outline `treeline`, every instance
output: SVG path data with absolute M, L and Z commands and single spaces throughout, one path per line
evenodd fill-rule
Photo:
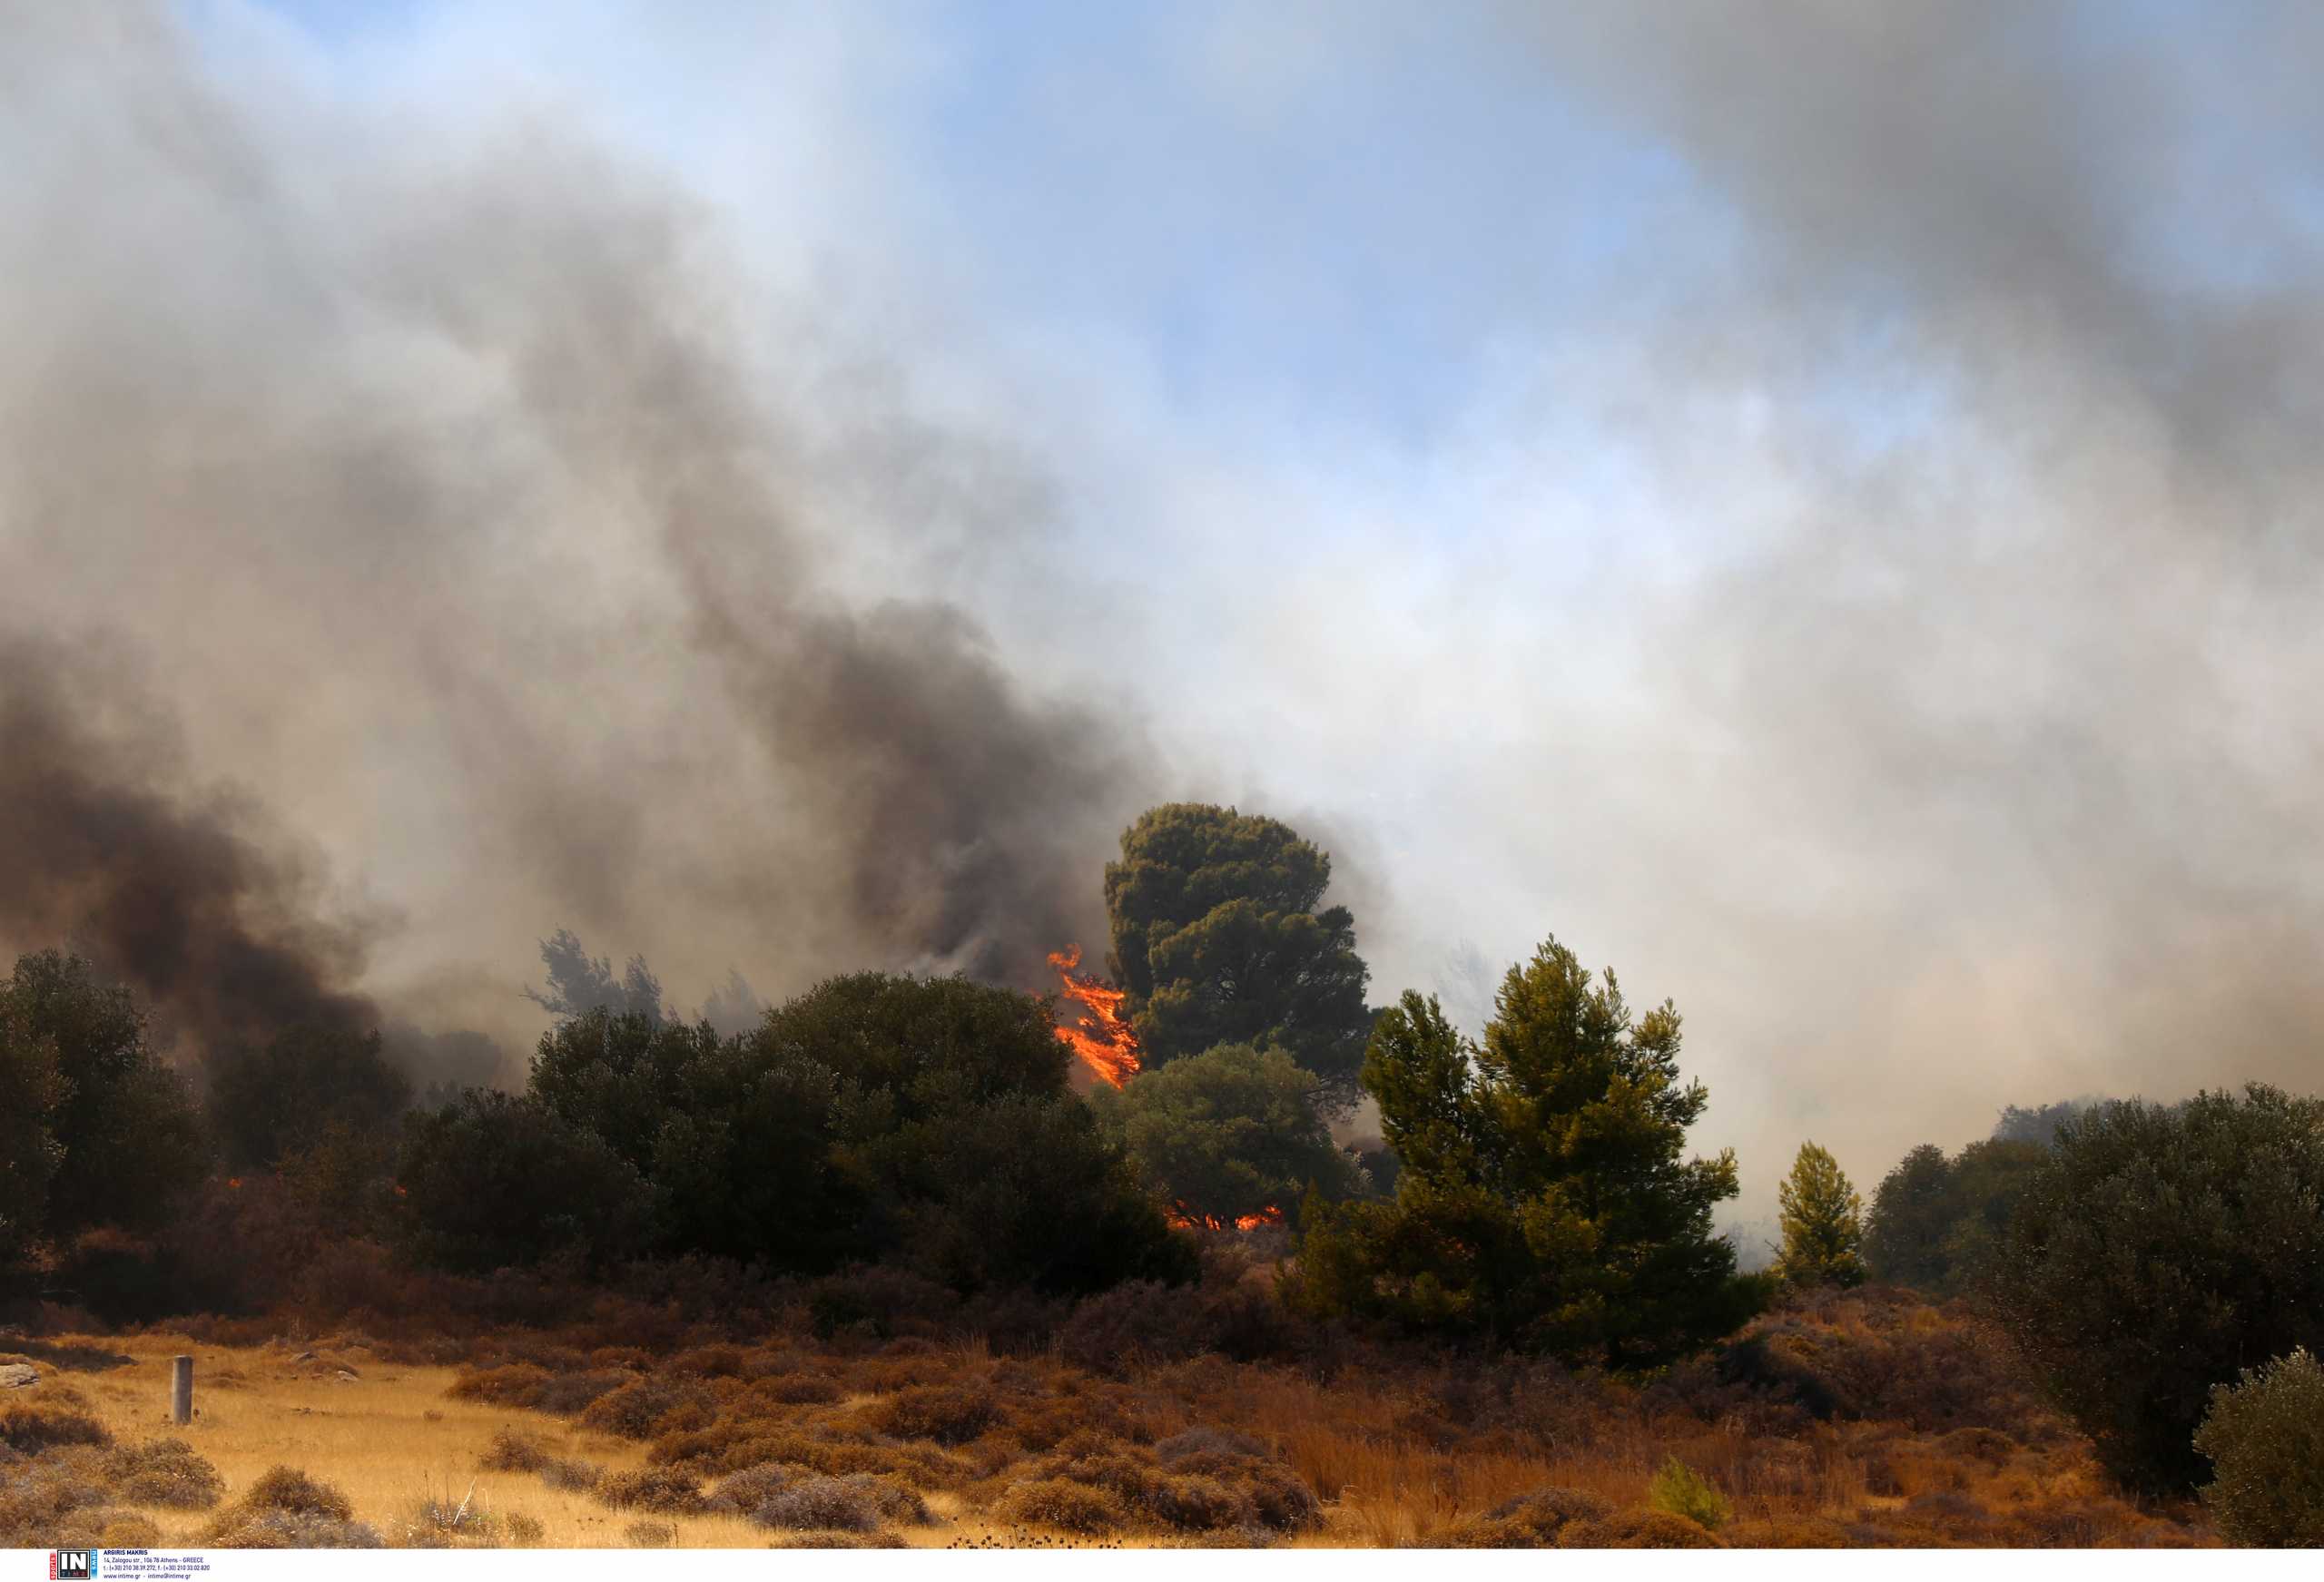
M 1145 1067 L 1121 1089 L 1077 1094 L 1051 998 L 953 978 L 859 972 L 767 1007 L 735 974 L 693 1019 L 676 1016 L 642 959 L 619 974 L 565 932 L 543 943 L 551 1014 L 521 1090 L 413 1090 L 371 1033 L 307 1026 L 207 1056 L 199 1094 L 152 1050 L 138 1007 L 84 962 L 51 950 L 23 957 L 0 993 L 0 1250 L 24 1293 L 67 1293 L 109 1317 L 261 1308 L 314 1279 L 319 1248 L 369 1243 L 410 1269 L 476 1280 L 547 1264 L 565 1282 L 684 1263 L 787 1278 L 873 1265 L 950 1292 L 1076 1295 L 1192 1279 L 1201 1227 L 1254 1226 L 1285 1253 L 1275 1310 L 1285 1318 L 1639 1373 L 1678 1361 L 1729 1335 L 1783 1290 L 1884 1282 L 1969 1302 L 1994 1319 L 2126 1485 L 2149 1493 L 2190 1489 L 2221 1457 L 2293 1456 L 2268 1425 L 2301 1420 L 2248 1393 L 2309 1390 L 2324 1335 L 2324 1105 L 2260 1087 L 2169 1106 L 2093 1100 L 2004 1115 L 1994 1136 L 1955 1152 L 1917 1147 L 1863 1202 L 1828 1150 L 1806 1143 L 1779 1190 L 1783 1244 L 1770 1271 L 1743 1275 L 1711 1216 L 1738 1188 L 1735 1159 L 1687 1149 L 1710 1096 L 1681 1071 L 1681 1017 L 1669 1000 L 1636 1012 L 1616 981 L 1552 938 L 1505 973 L 1482 1037 L 1472 1039 L 1421 993 L 1374 1007 L 1347 910 L 1327 905 L 1329 857 L 1275 820 L 1177 803 L 1143 815 L 1104 874 L 1112 971 Z M 1355 1151 L 1331 1135 L 1368 1098 L 1381 1135 Z

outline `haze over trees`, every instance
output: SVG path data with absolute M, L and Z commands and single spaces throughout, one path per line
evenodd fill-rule
M 1111 940 L 1109 968 L 1129 995 L 1125 1006 L 1148 1065 L 1154 1066 L 1224 1044 L 1281 1048 L 1322 1080 L 1324 1102 L 1336 1107 L 1351 1103 L 1374 1014 L 1364 1002 L 1368 969 L 1356 951 L 1353 916 L 1345 907 L 1321 907 L 1332 873 L 1329 856 L 1275 820 L 1209 804 L 1177 803 L 1148 809 L 1120 838 L 1121 857 L 1104 870 Z
M 1871 1277 L 1941 1295 L 1960 1294 L 1974 1289 L 1992 1267 L 2012 1211 L 2027 1184 L 2050 1159 L 2048 1143 L 1989 1140 L 1970 1144 L 1951 1158 L 1932 1144 L 1912 1149 L 1877 1186 L 1865 1228 L 1864 1256 Z
M 1482 1044 L 1472 1046 L 1446 1019 L 1437 1000 L 1409 991 L 1379 1018 L 1363 1069 L 1363 1087 L 1379 1102 L 1384 1135 L 1403 1164 L 1392 1202 L 1311 1204 L 1305 1216 L 1298 1299 L 1312 1311 L 1391 1319 L 1410 1328 L 1480 1335 L 1504 1345 L 1616 1367 L 1655 1367 L 1733 1330 L 1754 1306 L 1758 1287 L 1736 1275 L 1733 1247 L 1711 1231 L 1712 1207 L 1738 1190 L 1734 1156 L 1686 1158 L 1685 1135 L 1709 1103 L 1705 1087 L 1679 1082 L 1680 1017 L 1669 1002 L 1633 1020 L 1610 970 L 1596 984 L 1572 952 L 1551 938 L 1504 978 Z

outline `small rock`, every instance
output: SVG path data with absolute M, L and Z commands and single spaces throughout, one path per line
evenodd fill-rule
M 294 1362 L 306 1362 L 315 1361 L 316 1353 L 311 1351 L 302 1351 L 297 1354 L 290 1360 Z
M 358 1381 L 359 1374 L 352 1369 L 342 1367 L 335 1371 L 333 1377 L 336 1381 Z
M 37 1370 L 28 1363 L 10 1363 L 0 1366 L 0 1387 L 23 1387 L 36 1384 L 39 1379 Z

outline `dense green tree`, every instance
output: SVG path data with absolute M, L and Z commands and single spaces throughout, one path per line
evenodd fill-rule
M 208 1157 L 200 1120 L 185 1085 L 149 1047 L 143 1019 L 125 988 L 103 981 L 79 958 L 49 950 L 21 957 L 0 995 L 9 1008 L 1 1019 L 11 1040 L 26 1040 L 53 1051 L 54 1074 L 61 1089 L 47 1129 L 59 1158 L 48 1186 L 43 1232 L 48 1239 L 63 1240 L 100 1224 L 143 1230 L 163 1220 L 178 1194 L 202 1177 Z M 29 1056 L 34 1078 L 46 1056 Z
M 1846 1287 L 1862 1283 L 1866 1274 L 1860 1250 L 1863 1235 L 1861 1198 L 1829 1152 L 1810 1142 L 1802 1145 L 1788 1177 L 1778 1186 L 1779 1219 L 1784 1241 L 1774 1271 L 1789 1285 L 1805 1288 L 1830 1285 Z
M 1111 933 L 1111 968 L 1129 995 L 1126 1007 L 1150 1067 L 1230 1042 L 1283 1048 L 1323 1080 L 1327 1103 L 1350 1102 L 1374 1014 L 1364 1002 L 1368 971 L 1356 951 L 1353 917 L 1344 907 L 1321 908 L 1331 873 L 1329 856 L 1277 820 L 1206 804 L 1177 803 L 1150 809 L 1121 836 L 1122 859 L 1107 866 L 1105 880 Z
M 45 1227 L 49 1189 L 64 1162 L 64 1149 L 54 1130 L 54 1120 L 67 1093 L 53 1037 L 34 1029 L 28 1013 L 13 994 L 0 987 L 0 1269 L 15 1264 L 28 1253 Z
M 1409 992 L 1379 1019 L 1364 1067 L 1364 1086 L 1379 1102 L 1384 1135 L 1404 1163 L 1393 1202 L 1308 1208 L 1295 1299 L 1320 1312 L 1370 1313 L 1421 1327 L 1472 1331 L 1504 1343 L 1622 1368 L 1656 1366 L 1730 1330 L 1748 1316 L 1757 1288 L 1736 1276 L 1733 1247 L 1712 1233 L 1712 1206 L 1738 1191 L 1734 1157 L 1684 1158 L 1685 1134 L 1709 1104 L 1701 1084 L 1679 1084 L 1680 1018 L 1668 1002 L 1633 1021 L 1610 971 L 1598 986 L 1571 951 L 1551 939 L 1504 978 L 1483 1044 L 1473 1047 L 1447 1022 L 1437 1001 Z
M 1349 1196 L 1363 1180 L 1354 1159 L 1334 1143 L 1313 1105 L 1319 1079 L 1293 1063 L 1286 1051 L 1228 1045 L 1187 1056 L 1142 1076 L 1120 1091 L 1102 1087 L 1090 1096 L 1101 1127 L 1123 1146 L 1145 1185 L 1180 1215 L 1199 1223 L 1226 1226 L 1244 1217 L 1292 1213 L 1312 1185 L 1332 1198 Z
M 1864 1257 L 1872 1277 L 1940 1295 L 1957 1294 L 1975 1288 L 1989 1272 L 2014 1205 L 2030 1180 L 2048 1159 L 2048 1145 L 2024 1141 L 1989 1140 L 1970 1145 L 1951 1159 L 1932 1144 L 1915 1147 L 1877 1187 L 1865 1231 Z
M 751 1034 L 723 1039 L 705 1023 L 691 1027 L 600 1008 L 569 1019 L 542 1037 L 529 1091 L 559 1118 L 600 1138 L 658 1191 L 657 1244 L 665 1251 L 712 1253 L 812 1272 L 851 1260 L 901 1254 L 959 1285 L 1019 1282 L 1084 1290 L 1132 1270 L 1167 1274 L 1185 1256 L 1068 1083 L 1065 1054 L 1044 999 L 965 980 L 862 973 L 833 978 L 772 1010 Z M 1102 1246 L 1088 1239 L 1094 1224 L 1113 1241 Z
M 310 1149 L 334 1126 L 357 1134 L 385 1135 L 411 1100 L 411 1084 L 384 1056 L 380 1034 L 323 1025 L 287 1028 L 267 1042 L 222 1050 L 211 1060 L 206 1110 L 226 1164 L 236 1169 L 271 1167 L 294 1154 Z
M 2105 1100 L 2090 1096 L 2034 1106 L 2006 1105 L 2000 1113 L 1990 1136 L 1992 1141 L 2034 1143 L 2046 1146 L 2053 1141 L 2057 1129 L 2066 1122 Z
M 1994 1267 L 1993 1302 L 2011 1334 L 2111 1471 L 2133 1489 L 2154 1493 L 2184 1493 L 2201 1480 L 2203 1467 L 2191 1441 L 2215 1386 L 2234 1381 L 2240 1369 L 2299 1348 L 2324 1349 L 2324 1103 L 2254 1084 L 2241 1096 L 2207 1092 L 2175 1110 L 2132 1101 L 2103 1105 L 2069 1123 L 2018 1200 Z
M 409 1115 L 397 1164 L 403 1233 L 411 1253 L 422 1262 L 456 1272 L 479 1273 L 576 1253 L 594 1262 L 615 1261 L 644 1250 L 651 1221 L 652 1192 L 640 1174 L 599 1137 L 561 1120 L 539 1100 L 469 1088 L 442 1107 Z
M 2215 1386 L 2210 1406 L 2193 1441 L 2195 1449 L 2212 1463 L 2213 1477 L 2201 1494 L 2223 1538 L 2245 1547 L 2324 1548 L 2324 1367 L 2304 1348 L 2242 1374 L 2240 1384 Z

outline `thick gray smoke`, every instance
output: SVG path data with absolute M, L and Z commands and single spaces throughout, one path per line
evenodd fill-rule
M 8 943 L 95 929 L 171 1007 L 223 1027 L 300 996 L 349 1007 L 357 979 L 399 1013 L 524 1037 L 533 941 L 554 924 L 646 952 L 690 1001 L 731 964 L 783 992 L 842 965 L 951 968 L 1038 984 L 1047 949 L 1098 932 L 1092 879 L 1132 797 L 1135 733 L 1019 678 L 1009 654 L 933 585 L 968 553 L 940 531 L 1018 512 L 1042 493 L 990 444 L 861 398 L 874 388 L 794 321 L 797 362 L 756 379 L 723 260 L 675 193 L 544 129 L 417 139 L 394 114 L 217 90 L 165 7 L 6 6 L 0 135 L 18 154 L 0 192 L 0 325 L 13 349 L 0 377 L 0 628 L 9 632 L 8 854 Z M 300 838 L 359 859 L 335 896 L 268 834 L 155 789 L 154 744 L 130 727 L 93 734 L 89 653 L 136 653 L 201 783 L 246 786 Z M 370 886 L 428 926 L 353 935 L 330 919 L 372 915 Z M 871 558 L 892 596 L 855 597 L 849 570 Z M 1010 615 L 1038 620 L 1038 588 Z

